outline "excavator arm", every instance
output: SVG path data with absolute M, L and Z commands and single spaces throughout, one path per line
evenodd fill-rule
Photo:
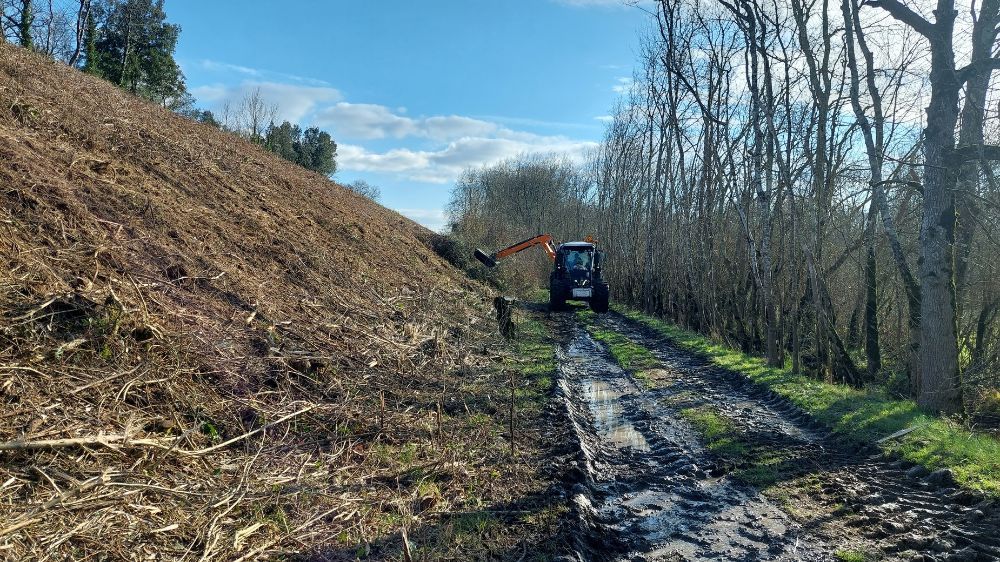
M 479 249 L 475 250 L 474 255 L 478 260 L 488 267 L 492 268 L 498 266 L 498 261 L 537 245 L 541 245 L 550 259 L 554 261 L 556 254 L 552 236 L 548 234 L 541 234 L 523 241 L 498 251 L 491 255 Z

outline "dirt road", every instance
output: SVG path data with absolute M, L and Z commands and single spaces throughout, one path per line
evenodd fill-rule
M 593 339 L 570 312 L 554 319 L 563 339 L 558 352 L 559 388 L 580 443 L 585 485 L 576 486 L 577 500 L 588 528 L 584 558 L 599 560 L 1000 560 L 1000 512 L 991 500 L 955 488 L 947 472 L 934 473 L 840 441 L 782 399 L 734 374 L 714 367 L 620 315 L 608 314 L 595 320 L 599 328 L 614 330 L 650 350 L 662 366 L 648 374 L 649 385 L 620 368 L 604 346 Z M 703 418 L 718 424 L 726 433 L 709 447 L 698 424 Z

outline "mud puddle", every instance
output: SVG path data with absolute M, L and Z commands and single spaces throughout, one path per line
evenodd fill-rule
M 588 379 L 581 382 L 582 391 L 597 431 L 602 438 L 618 447 L 626 447 L 641 451 L 649 451 L 649 445 L 645 438 L 624 415 L 622 404 L 623 393 L 613 389 L 606 381 L 595 379 Z
M 560 384 L 586 460 L 589 497 L 583 502 L 592 505 L 592 516 L 597 532 L 590 557 L 596 560 L 767 560 L 832 559 L 832 548 L 806 532 L 779 508 L 761 495 L 723 475 L 714 476 L 713 457 L 699 445 L 698 436 L 688 424 L 662 407 L 663 391 L 643 389 L 607 355 L 606 351 L 580 328 L 567 319 L 565 327 L 570 337 L 558 352 Z

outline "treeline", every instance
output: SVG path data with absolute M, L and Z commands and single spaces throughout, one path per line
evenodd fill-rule
M 279 113 L 279 105 L 266 101 L 259 88 L 255 88 L 236 100 L 225 101 L 218 117 L 210 112 L 200 112 L 193 115 L 195 119 L 227 130 L 263 147 L 287 160 L 298 164 L 306 168 L 328 176 L 336 172 L 337 145 L 330 134 L 316 127 L 303 128 L 286 120 L 277 125 L 276 120 Z
M 997 98 L 991 90 L 1000 1 L 988 0 L 956 13 L 953 1 L 939 0 L 935 15 L 925 17 L 896 2 L 718 0 L 714 2 L 662 0 L 631 91 L 615 111 L 598 154 L 556 188 L 515 179 L 540 163 L 521 161 L 472 172 L 455 188 L 452 205 L 453 232 L 475 244 L 497 246 L 544 229 L 568 240 L 593 232 L 610 255 L 606 270 L 616 299 L 665 317 L 821 379 L 859 385 L 878 384 L 913 397 L 931 411 L 959 412 L 986 393 L 996 393 L 1000 352 L 997 335 L 1000 282 L 997 269 L 1000 190 L 995 177 L 998 133 Z M 955 60 L 956 51 L 970 54 L 962 65 Z
M 197 108 L 196 101 L 187 89 L 184 76 L 174 57 L 181 27 L 168 22 L 163 0 L 0 0 L 0 25 L 3 38 L 105 79 L 130 92 L 194 120 L 230 131 L 308 169 L 327 175 L 335 174 L 337 147 L 330 134 L 315 127 L 304 129 L 287 121 L 277 125 L 278 106 L 265 102 L 258 89 L 226 104 L 221 119 L 210 111 Z
M 180 31 L 179 26 L 167 22 L 163 0 L 68 0 L 39 2 L 34 0 L 1 0 L 3 37 L 85 71 L 102 77 L 124 89 L 174 110 L 191 109 L 194 101 L 187 90 L 182 72 L 173 57 Z
M 549 233 L 558 241 L 580 240 L 594 227 L 594 211 L 589 195 L 593 188 L 592 183 L 578 167 L 565 158 L 527 155 L 484 168 L 467 170 L 456 183 L 452 191 L 448 211 L 451 233 L 464 247 L 464 254 L 470 254 L 473 248 L 480 247 L 488 251 L 493 251 L 538 234 Z M 492 271 L 479 271 L 482 276 L 503 286 L 519 290 L 531 285 L 547 284 L 551 264 L 540 249 L 516 255 L 510 264 Z

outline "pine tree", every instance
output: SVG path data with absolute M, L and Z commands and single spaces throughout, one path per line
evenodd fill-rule
M 316 127 L 307 128 L 304 132 L 298 125 L 286 121 L 277 126 L 272 123 L 268 128 L 263 139 L 263 147 L 289 161 L 294 162 L 308 169 L 327 175 L 332 175 L 336 170 L 336 145 L 329 133 L 323 131 Z
M 185 95 L 186 89 L 183 75 L 173 56 L 181 27 L 166 22 L 163 0 L 114 0 L 109 7 L 104 26 L 95 44 L 98 55 L 96 59 L 97 71 L 107 79 L 129 91 L 168 106 Z
M 335 159 L 337 147 L 328 133 L 312 126 L 304 131 L 299 163 L 308 169 L 327 175 L 332 175 L 336 170 L 336 163 Z
M 298 162 L 300 157 L 302 134 L 301 128 L 297 125 L 294 125 L 285 120 L 280 126 L 271 125 L 268 129 L 265 137 L 264 144 L 265 148 L 287 160 L 294 162 Z

